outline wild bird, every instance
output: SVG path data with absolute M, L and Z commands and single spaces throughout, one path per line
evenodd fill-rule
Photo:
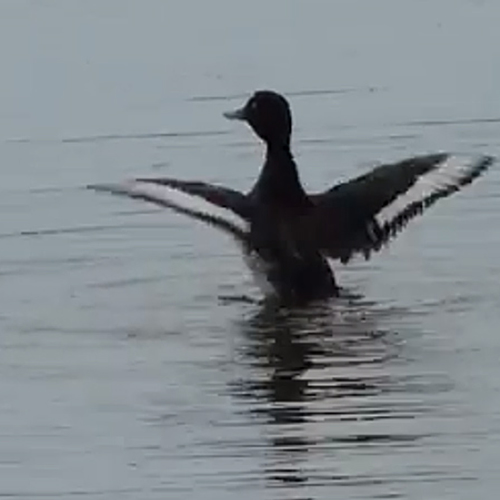
M 307 194 L 302 186 L 291 149 L 292 116 L 289 104 L 283 96 L 273 91 L 256 91 L 242 108 L 224 114 L 226 118 L 245 121 L 263 141 L 266 149 L 265 161 L 255 186 L 246 194 L 226 187 L 201 182 L 168 178 L 139 178 L 120 183 L 88 186 L 93 189 L 144 200 L 190 216 L 218 228 L 232 236 L 240 246 L 247 262 L 266 297 L 273 297 L 284 303 L 302 303 L 339 295 L 339 288 L 327 259 L 337 259 L 345 264 L 356 254 L 362 254 L 366 258 L 386 244 L 414 217 L 439 200 L 456 192 L 482 174 L 495 161 L 489 155 L 464 160 L 446 153 L 412 157 L 396 163 L 379 165 L 366 174 L 317 194 Z

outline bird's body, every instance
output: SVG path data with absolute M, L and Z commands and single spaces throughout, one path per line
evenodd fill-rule
M 270 290 L 276 295 L 288 302 L 313 299 L 336 295 L 338 291 L 332 271 L 325 257 L 317 246 L 313 244 L 308 229 L 314 206 L 300 183 L 297 168 L 290 151 L 268 151 L 266 160 L 259 178 L 249 195 L 252 215 L 249 226 L 249 244 L 255 258 L 260 258 L 260 268 L 265 267 L 267 280 L 271 285 Z
M 226 114 L 227 117 L 247 121 L 266 146 L 266 158 L 257 182 L 248 194 L 208 183 L 164 178 L 158 179 L 137 179 L 118 184 L 91 186 L 96 189 L 153 202 L 208 223 L 230 234 L 241 246 L 245 259 L 256 275 L 265 295 L 276 297 L 287 303 L 305 302 L 337 295 L 339 290 L 327 259 L 338 259 L 345 264 L 356 252 L 368 257 L 391 239 L 409 220 L 439 199 L 451 194 L 480 175 L 494 160 L 486 155 L 464 161 L 445 153 L 413 157 L 397 163 L 379 166 L 368 173 L 318 194 L 307 194 L 302 186 L 290 146 L 292 120 L 288 103 L 281 95 L 268 91 L 261 91 L 254 94 L 242 109 Z

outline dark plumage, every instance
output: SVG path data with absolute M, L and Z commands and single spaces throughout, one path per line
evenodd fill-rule
M 231 189 L 206 183 L 165 178 L 137 179 L 119 184 L 91 186 L 96 189 L 154 202 L 208 223 L 232 235 L 241 246 L 250 267 L 264 278 L 261 283 L 266 295 L 273 295 L 286 302 L 302 302 L 338 295 L 338 288 L 326 258 L 337 259 L 345 263 L 358 252 L 367 258 L 390 240 L 414 217 L 440 199 L 454 193 L 477 177 L 492 164 L 494 158 L 487 156 L 463 160 L 445 153 L 413 157 L 397 163 L 378 166 L 366 174 L 317 194 L 307 194 L 302 186 L 291 150 L 292 115 L 285 97 L 270 91 L 258 91 L 250 98 L 243 108 L 225 114 L 226 118 L 244 120 L 266 144 L 266 158 L 257 182 L 247 195 Z

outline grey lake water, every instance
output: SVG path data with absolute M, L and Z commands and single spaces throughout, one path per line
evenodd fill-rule
M 249 190 L 262 162 L 262 147 L 245 126 L 224 121 L 221 112 L 239 105 L 257 88 L 271 88 L 287 94 L 294 112 L 294 151 L 307 189 L 318 190 L 363 172 L 376 163 L 434 151 L 500 154 L 500 4 L 496 0 L 172 1 L 81 0 L 3 0 L 0 11 L 0 497 L 20 499 L 288 499 L 496 499 L 500 485 L 500 163 L 466 189 L 432 208 L 371 260 L 335 266 L 339 282 L 359 297 L 298 311 L 273 312 L 249 303 L 220 301 L 220 295 L 258 295 L 233 242 L 208 227 L 156 207 L 85 190 L 87 183 L 110 182 L 136 176 L 167 176 L 206 180 Z

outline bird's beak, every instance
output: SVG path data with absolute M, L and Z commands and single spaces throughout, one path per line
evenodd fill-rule
M 223 113 L 223 116 L 231 120 L 241 120 L 245 121 L 246 119 L 246 115 L 245 108 L 243 107 L 232 111 L 228 111 Z

